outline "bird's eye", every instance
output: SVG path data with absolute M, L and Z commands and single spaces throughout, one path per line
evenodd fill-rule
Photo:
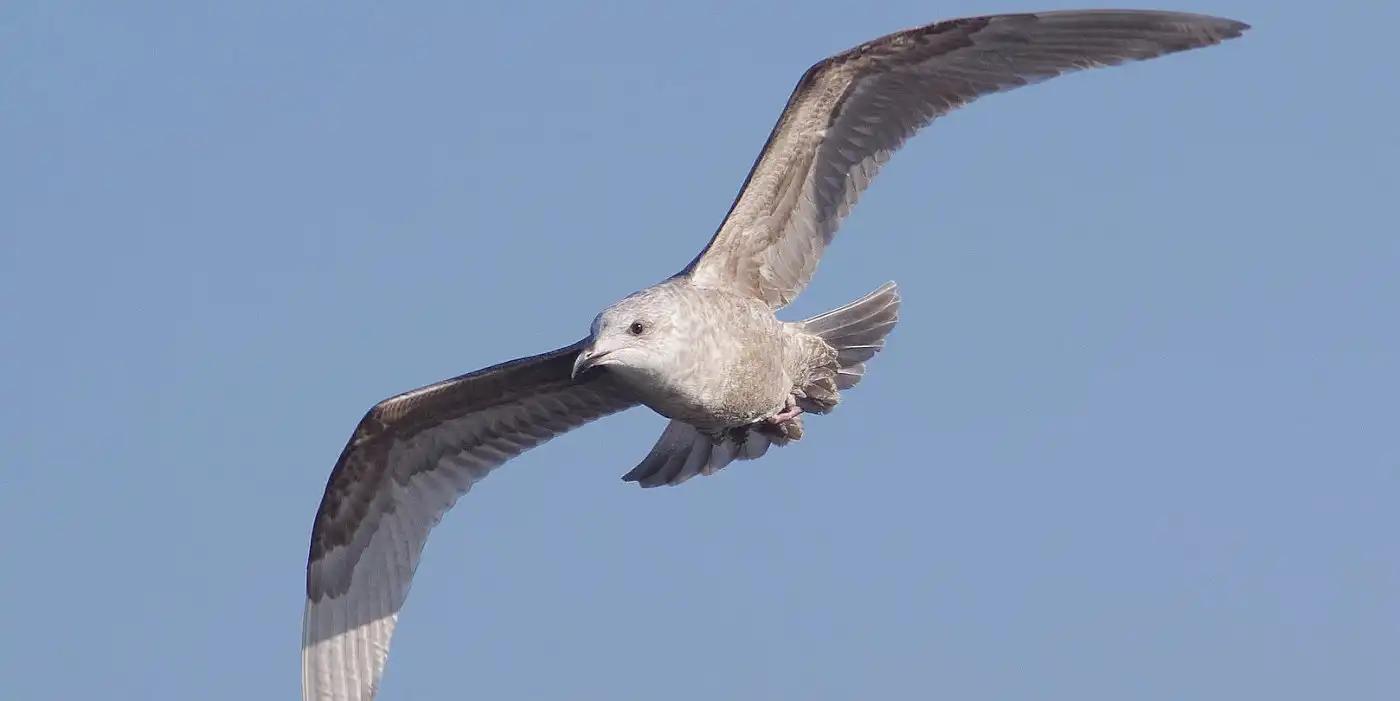
M 629 328 L 629 332 L 633 335 L 641 335 L 645 330 L 645 326 L 641 321 L 636 321 L 631 324 Z

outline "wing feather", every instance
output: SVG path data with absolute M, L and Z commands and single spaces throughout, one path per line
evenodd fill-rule
M 462 494 L 496 468 L 522 452 L 591 421 L 635 405 L 609 374 L 596 370 L 571 379 L 572 362 L 582 343 L 540 355 L 516 360 L 396 396 L 373 407 L 360 422 L 330 476 L 313 528 L 308 563 L 303 635 L 303 698 L 309 701 L 368 701 L 375 696 L 387 658 L 397 615 L 406 598 L 428 534 Z
M 1249 26 L 1233 20 L 1187 13 L 1123 10 L 1090 10 L 980 16 L 940 22 L 887 35 L 815 64 L 801 78 L 727 215 L 704 251 L 681 272 L 696 284 L 736 290 L 761 299 L 777 309 L 791 303 L 810 280 L 827 245 L 880 168 L 905 141 L 936 118 L 986 95 L 1036 83 L 1070 72 L 1142 60 L 1219 43 L 1242 34 Z

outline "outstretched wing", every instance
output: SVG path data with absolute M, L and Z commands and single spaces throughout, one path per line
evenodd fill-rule
M 938 117 L 987 94 L 1013 89 L 1079 70 L 1113 65 L 1216 44 L 1242 34 L 1249 25 L 1228 19 L 1175 12 L 1108 10 L 995 15 L 950 20 L 887 35 L 813 65 L 799 82 L 727 216 L 705 250 L 683 271 L 698 285 L 727 288 L 749 294 L 778 309 L 790 303 L 808 283 L 841 222 L 880 168 L 907 139 Z
M 429 533 L 462 494 L 493 470 L 517 455 L 585 423 L 635 405 L 607 372 L 592 371 L 571 380 L 572 363 L 583 342 L 551 352 L 505 363 L 390 398 L 372 408 L 360 422 L 332 472 L 315 520 L 310 545 L 303 636 L 303 698 L 308 701 L 370 701 L 375 695 L 387 658 L 393 629 Z

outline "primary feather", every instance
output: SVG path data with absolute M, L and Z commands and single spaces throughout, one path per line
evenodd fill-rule
M 881 167 L 906 140 L 937 118 L 988 94 L 1010 90 L 1075 71 L 1136 61 L 1215 44 L 1243 33 L 1249 26 L 1233 20 L 1187 13 L 1122 10 L 1089 10 L 997 15 L 954 19 L 886 35 L 815 64 L 802 76 L 726 217 L 706 249 L 683 271 L 699 284 L 742 290 L 778 308 L 788 305 L 809 282 L 839 226 Z

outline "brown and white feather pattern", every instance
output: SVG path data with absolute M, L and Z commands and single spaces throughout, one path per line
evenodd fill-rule
M 799 82 L 727 216 L 706 249 L 682 272 L 699 284 L 744 291 L 778 308 L 788 305 L 809 282 L 841 222 L 884 163 L 911 136 L 938 117 L 985 95 L 1039 82 L 1070 72 L 1137 61 L 1215 44 L 1243 33 L 1249 25 L 1232 20 L 1186 13 L 1121 10 L 1101 10 L 982 16 L 945 21 L 888 35 L 813 65 Z
M 826 245 L 882 163 L 922 126 L 979 96 L 1041 81 L 1070 71 L 1143 59 L 1217 43 L 1243 33 L 1246 24 L 1218 18 L 1168 12 L 1086 11 L 976 17 L 943 22 L 889 35 L 816 64 L 802 77 L 725 220 L 704 251 L 674 281 L 729 297 L 728 307 L 739 312 L 705 328 L 728 330 L 690 348 L 707 352 L 727 338 L 743 338 L 748 351 L 763 345 L 764 324 L 778 328 L 770 312 L 791 302 L 812 277 Z M 520 453 L 583 424 L 634 405 L 638 396 L 605 367 L 572 378 L 572 364 L 585 342 L 506 363 L 394 397 L 372 408 L 359 424 L 331 474 L 313 528 L 308 565 L 303 645 L 303 699 L 322 701 L 371 701 L 383 672 L 393 630 L 429 532 L 458 499 L 487 474 Z M 674 417 L 693 410 L 697 417 L 751 417 L 778 406 L 763 386 L 765 379 L 791 381 L 779 368 L 758 363 L 745 372 L 706 372 L 713 355 L 690 355 L 693 367 L 670 368 L 665 391 L 647 400 L 652 409 Z M 699 438 L 697 427 L 672 424 L 660 443 L 666 458 L 636 477 L 650 483 L 673 483 L 764 452 L 769 441 L 722 442 L 697 453 L 687 448 Z M 814 319 L 804 323 L 838 350 L 837 389 L 853 386 L 891 325 L 898 296 L 885 289 L 851 337 Z M 717 387 L 687 373 L 723 378 Z M 791 387 L 776 387 L 776 398 Z
M 397 615 L 406 598 L 428 534 L 462 494 L 496 468 L 522 452 L 591 421 L 635 405 L 610 374 L 592 372 L 570 379 L 573 360 L 582 343 L 548 353 L 516 360 L 396 396 L 377 405 L 362 419 L 332 472 L 314 523 L 308 565 L 303 637 L 303 698 L 309 701 L 368 701 L 374 698 L 386 662 Z

